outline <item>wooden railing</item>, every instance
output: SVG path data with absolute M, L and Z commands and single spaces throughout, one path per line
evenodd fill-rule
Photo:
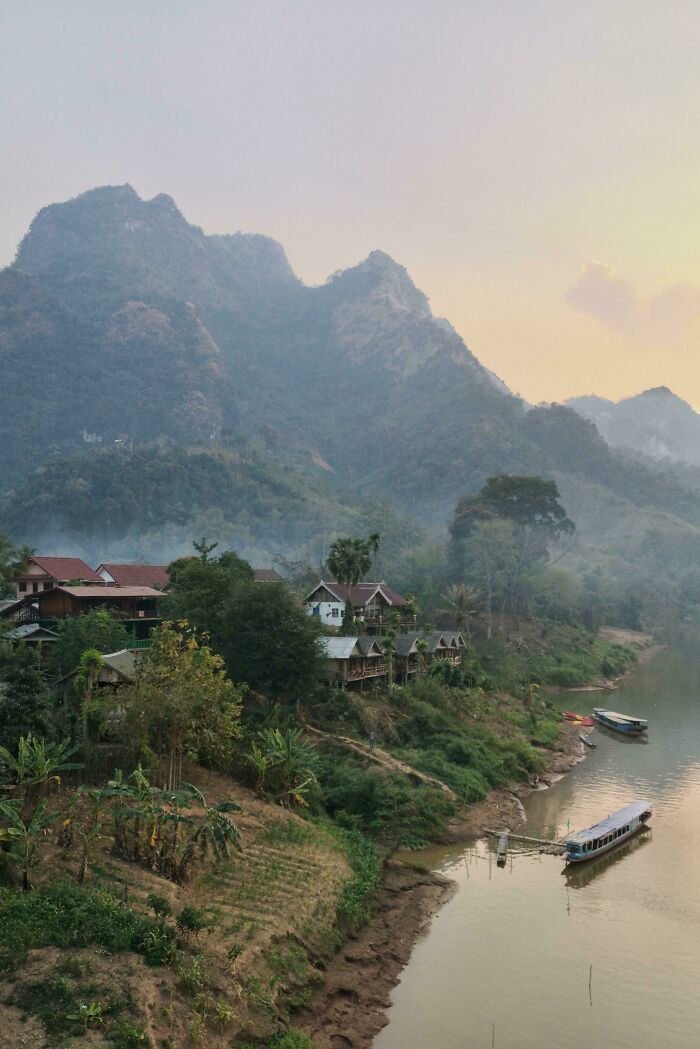
M 373 662 L 363 666 L 350 666 L 348 670 L 347 680 L 351 681 L 386 675 L 387 671 L 387 663 L 380 661 Z

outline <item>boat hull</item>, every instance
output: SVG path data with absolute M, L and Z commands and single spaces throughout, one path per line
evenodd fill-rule
M 577 832 L 566 840 L 566 861 L 570 864 L 578 864 L 602 855 L 633 836 L 642 828 L 647 826 L 652 814 L 652 806 L 650 801 L 637 799 L 622 809 L 584 830 Z

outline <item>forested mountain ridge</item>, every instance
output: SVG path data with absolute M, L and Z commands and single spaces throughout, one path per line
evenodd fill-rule
M 664 386 L 643 391 L 639 394 L 616 402 L 596 396 L 573 397 L 566 403 L 581 415 L 594 423 L 607 442 L 614 447 L 628 448 L 657 460 L 672 460 L 700 466 L 700 415 L 690 405 Z
M 280 245 L 258 235 L 209 236 L 187 222 L 167 195 L 143 202 L 130 186 L 100 188 L 39 212 L 18 251 L 14 265 L 0 274 L 0 435 L 5 453 L 0 468 L 0 490 L 18 487 L 31 470 L 55 459 L 52 486 L 71 473 L 59 463 L 66 455 L 89 452 L 75 467 L 79 477 L 100 477 L 93 489 L 95 522 L 100 521 L 100 500 L 119 500 L 125 493 L 110 493 L 103 457 L 90 468 L 89 448 L 126 439 L 144 461 L 151 454 L 157 474 L 162 440 L 184 446 L 210 444 L 213 453 L 263 434 L 275 444 L 276 467 L 298 466 L 316 496 L 352 508 L 368 497 L 380 496 L 419 518 L 444 525 L 458 498 L 498 472 L 553 475 L 575 493 L 597 486 L 630 504 L 700 522 L 700 500 L 680 483 L 612 453 L 594 425 L 569 408 L 555 405 L 529 409 L 482 366 L 447 322 L 432 315 L 428 301 L 401 265 L 379 250 L 317 287 L 306 287 L 295 276 Z M 3 518 L 17 528 L 31 520 L 20 507 L 31 505 L 42 484 L 35 478 L 6 507 Z M 162 503 L 163 524 L 182 518 L 176 498 Z M 71 510 L 60 511 L 60 490 L 52 494 L 57 520 L 74 520 Z M 312 514 L 308 531 L 318 530 L 320 519 Z M 83 516 L 73 526 L 93 530 Z

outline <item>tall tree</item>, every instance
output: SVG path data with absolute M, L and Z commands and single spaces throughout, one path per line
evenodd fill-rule
M 12 750 L 16 747 L 20 737 L 32 733 L 39 736 L 48 735 L 51 719 L 51 714 L 46 676 L 37 649 L 21 643 L 14 645 L 0 645 L 0 739 L 6 747 Z
M 50 669 L 53 676 L 61 677 L 74 671 L 79 665 L 82 654 L 87 650 L 93 649 L 103 654 L 114 652 L 128 647 L 130 639 L 124 624 L 111 617 L 106 611 L 97 609 L 60 623 L 57 628 L 59 635 L 58 641 L 52 644 L 49 660 Z
M 221 631 L 221 648 L 229 673 L 234 680 L 245 682 L 251 688 L 264 694 L 271 702 L 301 700 L 314 688 L 321 675 L 325 661 L 320 642 L 322 631 L 315 617 L 309 616 L 286 585 L 278 583 L 252 584 L 235 589 L 225 605 Z
M 181 779 L 183 761 L 186 753 L 224 768 L 230 760 L 234 742 L 240 732 L 239 719 L 244 687 L 236 687 L 227 677 L 223 659 L 200 641 L 186 623 L 164 623 L 154 634 L 152 645 L 138 667 L 134 683 L 124 686 L 113 698 L 111 723 L 121 723 L 132 753 L 150 752 L 156 756 L 166 787 L 171 790 Z
M 464 544 L 464 552 L 466 572 L 482 596 L 488 639 L 492 637 L 494 606 L 498 600 L 504 601 L 507 597 L 509 582 L 517 561 L 517 548 L 513 525 L 508 520 L 482 520 L 474 526 Z
M 327 566 L 337 582 L 343 584 L 349 588 L 358 584 L 368 572 L 372 564 L 372 554 L 377 552 L 382 537 L 375 532 L 366 539 L 350 537 L 338 537 L 331 546 L 327 560 Z M 354 623 L 354 616 L 352 602 L 348 593 L 345 609 L 343 628 L 346 634 L 351 633 Z
M 220 638 L 224 605 L 232 593 L 240 586 L 253 582 L 254 574 L 249 564 L 231 551 L 226 551 L 217 558 L 210 557 L 216 544 L 207 545 L 203 538 L 201 542 L 193 544 L 199 555 L 178 559 L 169 566 L 170 586 L 165 605 L 165 613 L 175 621 L 186 620 L 198 631 L 209 635 L 214 645 L 218 645 Z

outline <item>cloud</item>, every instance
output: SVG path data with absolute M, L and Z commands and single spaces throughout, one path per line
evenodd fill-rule
M 656 346 L 676 344 L 687 340 L 692 325 L 700 316 L 700 289 L 687 284 L 672 285 L 657 294 L 641 297 L 632 283 L 617 275 L 613 267 L 598 261 L 591 261 L 584 266 L 576 281 L 566 294 L 567 302 L 610 327 L 641 342 Z

